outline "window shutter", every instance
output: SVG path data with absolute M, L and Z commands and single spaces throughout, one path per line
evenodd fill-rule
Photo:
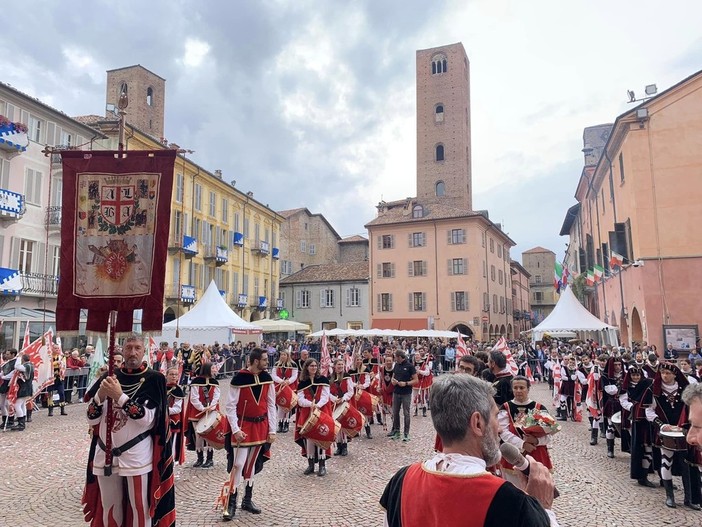
M 34 192 L 34 199 L 36 204 L 41 204 L 41 198 L 42 194 L 41 192 L 42 184 L 42 173 L 38 171 L 35 171 Z
M 55 136 L 56 126 L 54 122 L 48 121 L 47 124 L 47 132 L 46 143 L 52 146 L 56 145 Z
M 451 276 L 453 275 L 453 263 L 452 259 L 448 259 L 447 262 L 448 271 L 448 275 Z
M 414 275 L 414 263 L 415 262 L 412 261 L 408 262 L 408 275 L 409 277 L 413 277 Z
M 468 273 L 468 260 L 467 258 L 463 258 L 463 274 L 467 275 Z
M 9 189 L 9 175 L 10 163 L 4 160 L 0 160 L 0 188 Z
M 425 276 L 427 275 L 427 261 L 422 261 L 422 275 Z
M 392 235 L 390 235 L 390 248 L 394 248 L 394 234 Z
M 45 274 L 46 244 L 43 242 L 37 242 L 38 250 L 38 259 L 35 259 L 33 263 L 33 271 L 38 273 Z M 51 266 L 46 266 L 47 272 L 51 270 Z
M 426 246 L 426 233 L 421 233 L 421 246 Z
M 393 311 L 392 296 L 392 294 L 389 294 L 388 297 L 388 311 Z
M 408 293 L 408 309 L 410 312 L 414 311 L 413 297 L 413 293 Z
M 455 291 L 450 293 L 451 297 L 451 311 L 456 311 L 456 295 Z
M 465 229 L 461 229 L 460 239 L 460 243 L 465 243 L 466 239 L 466 231 Z
M 413 237 L 412 233 L 409 233 L 408 236 L 408 245 L 409 247 L 413 247 Z
M 16 271 L 19 267 L 19 260 L 20 238 L 15 237 L 11 237 L 11 262 L 10 267 Z
M 346 306 L 350 306 L 351 304 L 351 289 L 347 289 L 346 292 Z
M 426 293 L 422 293 L 421 295 L 422 301 L 422 310 L 425 311 L 427 310 L 427 304 L 426 297 Z
M 447 232 L 447 242 L 449 245 L 452 244 L 452 231 L 450 228 Z
M 325 307 L 325 290 L 323 289 L 321 290 L 320 291 L 320 307 Z
M 377 312 L 381 312 L 382 310 L 382 294 L 378 293 L 377 296 Z
M 296 307 L 299 308 L 301 307 L 301 291 L 296 291 L 295 297 L 296 297 L 295 303 L 296 301 Z
M 332 289 L 329 290 L 330 296 L 330 301 L 331 299 L 330 306 L 331 307 L 335 307 L 335 291 Z
M 376 240 L 377 242 L 377 249 L 382 249 L 382 236 L 377 236 Z
M 391 277 L 394 278 L 395 276 L 395 263 L 392 263 L 391 266 Z
M 382 264 L 377 264 L 377 277 L 380 278 L 382 277 Z

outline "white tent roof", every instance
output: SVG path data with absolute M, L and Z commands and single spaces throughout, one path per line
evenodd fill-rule
M 327 336 L 353 336 L 360 337 L 387 336 L 413 338 L 457 338 L 459 332 L 438 330 L 397 330 L 379 329 L 357 330 L 347 330 L 336 328 L 331 330 L 321 331 L 316 332 L 309 335 L 311 337 L 321 337 L 325 332 Z
M 289 320 L 282 320 L 261 319 L 256 321 L 256 325 L 262 329 L 264 333 L 279 332 L 309 332 L 309 325 Z
M 203 330 L 219 328 L 225 328 L 238 333 L 261 333 L 261 327 L 249 322 L 245 321 L 230 308 L 222 297 L 216 284 L 212 281 L 202 297 L 189 311 L 177 319 L 163 325 L 163 330 L 179 328 L 183 330 Z
M 557 335 L 560 333 L 582 331 L 601 331 L 612 332 L 618 329 L 603 322 L 589 312 L 577 299 L 571 289 L 571 287 L 567 287 L 561 294 L 559 299 L 553 311 L 537 326 L 531 330 L 533 334 L 537 339 L 545 333 Z

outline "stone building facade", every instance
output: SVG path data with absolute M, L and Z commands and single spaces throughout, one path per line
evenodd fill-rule
M 556 255 L 553 251 L 542 247 L 535 247 L 522 253 L 522 264 L 531 277 L 529 283 L 531 295 L 531 311 L 534 317 L 534 326 L 539 323 L 552 312 L 557 302 L 558 295 L 554 286 L 554 282 Z
M 280 241 L 281 257 L 281 276 L 285 277 L 295 273 L 308 266 L 339 262 L 339 250 L 338 243 L 342 238 L 321 213 L 312 214 L 307 208 L 297 208 L 277 212 L 284 220 L 281 226 L 281 237 Z

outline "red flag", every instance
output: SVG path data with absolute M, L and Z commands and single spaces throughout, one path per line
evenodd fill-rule
M 10 415 L 14 415 L 15 411 L 14 409 L 14 405 L 17 399 L 19 387 L 18 383 L 18 379 L 20 372 L 15 369 L 9 383 L 9 386 L 6 398 L 8 407 L 8 411 Z
M 57 330 L 78 334 L 81 308 L 87 310 L 86 332 L 107 333 L 110 311 L 117 311 L 116 333 L 132 332 L 134 309 L 142 309 L 142 330 L 146 332 L 162 332 L 165 272 L 174 166 L 177 150 L 171 149 L 155 151 L 133 151 L 123 154 L 113 151 L 63 151 L 62 196 L 61 263 L 56 320 Z
M 147 363 L 150 368 L 157 359 L 157 355 L 159 348 L 154 339 L 153 336 L 149 336 L 148 347 L 148 352 Z M 164 356 L 165 359 L 165 353 Z
M 517 364 L 513 356 L 504 336 L 501 336 L 500 338 L 493 348 L 493 350 L 500 351 L 505 357 L 509 368 L 512 375 L 515 376 L 518 374 L 519 369 Z
M 54 376 L 50 350 L 53 338 L 53 331 L 50 329 L 41 337 L 32 342 L 29 346 L 23 349 L 21 353 L 29 355 L 30 360 L 34 366 L 34 379 L 38 384 L 40 392 L 47 386 L 53 383 Z
M 554 380 L 554 391 L 553 396 L 554 406 L 559 407 L 560 405 L 560 398 L 561 376 L 561 365 L 559 361 L 556 361 L 552 368 L 552 372 Z
M 535 381 L 532 371 L 529 365 L 527 364 L 525 369 L 525 373 L 527 378 L 530 382 L 530 383 L 534 383 Z
M 323 332 L 321 343 L 321 358 L 320 371 L 321 375 L 325 376 L 329 376 L 331 368 L 331 360 L 328 348 L 327 338 L 325 332 Z
M 458 365 L 460 360 L 463 356 L 471 354 L 468 349 L 464 340 L 460 332 L 458 332 L 458 336 L 456 348 L 456 357 L 455 355 L 456 363 L 456 370 L 458 369 Z

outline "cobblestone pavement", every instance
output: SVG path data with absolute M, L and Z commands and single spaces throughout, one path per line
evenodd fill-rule
M 382 525 L 382 512 L 377 502 L 389 477 L 400 467 L 431 455 L 434 438 L 430 417 L 412 419 L 411 442 L 405 443 L 388 440 L 379 425 L 372 426 L 374 439 L 356 439 L 351 443 L 349 457 L 328 460 L 328 475 L 323 478 L 302 475 L 306 463 L 292 439 L 292 433 L 281 434 L 273 449 L 273 457 L 256 480 L 254 500 L 263 510 L 261 516 L 238 510 L 232 526 L 350 527 Z M 85 404 L 73 404 L 68 407 L 69 416 L 48 418 L 45 410 L 39 412 L 24 433 L 0 433 L 1 486 L 0 499 L 4 505 L 0 526 L 57 527 L 78 527 L 83 525 L 80 503 L 88 445 Z M 567 423 L 554 438 L 552 452 L 556 468 L 555 479 L 562 497 L 556 500 L 555 509 L 561 525 L 578 527 L 641 525 L 652 526 L 702 526 L 702 514 L 682 507 L 682 489 L 676 492 L 679 508 L 672 510 L 664 506 L 664 489 L 643 489 L 628 478 L 628 455 L 617 452 L 614 460 L 607 459 L 604 441 L 591 447 L 585 423 Z M 175 469 L 179 526 L 210 526 L 220 524 L 221 513 L 214 510 L 214 502 L 226 477 L 224 451 L 216 451 L 214 469 L 191 469 L 195 454 L 188 451 L 188 463 Z M 548 400 L 546 387 L 538 384 L 531 392 L 544 403 Z

